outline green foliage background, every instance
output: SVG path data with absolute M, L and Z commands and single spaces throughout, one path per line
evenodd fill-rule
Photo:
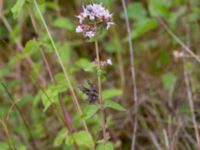
M 19 150 L 34 149 L 33 140 L 39 149 L 61 149 L 66 150 L 73 149 L 72 144 L 76 143 L 83 149 L 91 149 L 95 144 L 100 146 L 96 150 L 109 149 L 129 150 L 131 145 L 133 121 L 135 116 L 133 106 L 132 87 L 127 32 L 121 0 L 38 0 L 39 7 L 42 12 L 65 67 L 69 74 L 69 78 L 77 94 L 83 111 L 83 115 L 78 114 L 74 105 L 62 71 L 48 36 L 32 0 L 4 0 L 0 21 L 0 82 L 7 86 L 8 92 L 2 84 L 0 88 L 0 149 L 15 149 Z M 136 148 L 137 150 L 171 149 L 183 150 L 188 149 L 195 149 L 197 145 L 190 106 L 188 101 L 187 90 L 185 82 L 184 71 L 187 71 L 191 88 L 197 124 L 199 125 L 200 113 L 198 109 L 200 97 L 200 65 L 194 58 L 190 56 L 168 32 L 159 20 L 162 19 L 173 33 L 175 33 L 199 58 L 200 12 L 200 0 L 138 0 L 132 1 L 128 0 L 128 15 L 131 25 L 131 36 L 134 47 L 135 66 L 139 100 L 138 125 Z M 88 79 L 97 85 L 94 66 L 95 54 L 94 43 L 74 32 L 78 21 L 75 16 L 82 10 L 82 6 L 93 2 L 103 3 L 113 14 L 115 25 L 107 32 L 103 32 L 99 38 L 100 51 L 102 61 L 112 57 L 113 65 L 106 68 L 103 74 L 103 97 L 107 114 L 107 124 L 111 143 L 101 144 L 101 117 L 98 112 L 100 106 L 95 104 L 89 104 L 85 95 L 78 90 L 77 85 L 82 84 Z M 64 107 L 70 115 L 74 131 L 73 136 L 69 136 L 61 117 L 62 111 L 59 105 L 59 99 L 64 100 Z M 43 57 L 45 56 L 47 60 L 54 77 L 57 82 L 53 84 L 48 72 L 48 67 Z M 81 118 L 87 122 L 91 135 L 83 130 Z M 185 58 L 175 58 L 173 54 L 176 50 L 184 54 Z M 33 137 L 28 133 L 22 115 L 28 124 Z M 31 14 L 34 18 L 38 31 L 35 30 L 31 20 Z M 15 106 L 19 106 L 20 112 Z

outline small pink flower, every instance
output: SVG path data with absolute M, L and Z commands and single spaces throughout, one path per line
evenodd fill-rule
M 80 15 L 76 16 L 79 20 L 79 23 L 82 24 L 84 20 L 87 16 L 85 13 L 81 13 Z
M 79 33 L 83 32 L 83 30 L 81 26 L 79 25 L 78 27 L 77 25 L 76 32 Z
M 84 36 L 87 37 L 91 38 L 95 36 L 96 33 L 93 31 L 89 31 L 85 33 Z
M 106 30 L 108 30 L 110 27 L 111 26 L 115 24 L 112 21 L 112 17 L 113 15 L 101 4 L 91 4 L 89 5 L 83 6 L 83 12 L 82 12 L 77 16 L 76 16 L 79 20 L 80 25 L 76 28 L 76 32 L 79 33 L 83 33 L 84 36 L 90 38 L 95 36 L 97 32 L 99 26 L 102 25 L 106 26 Z
M 109 60 L 108 58 L 106 62 L 108 63 L 106 64 L 112 65 L 112 61 L 110 57 Z

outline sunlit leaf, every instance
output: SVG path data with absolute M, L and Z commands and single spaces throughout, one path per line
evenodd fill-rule
M 60 18 L 56 19 L 53 23 L 53 26 L 60 28 L 63 28 L 69 31 L 71 31 L 75 30 L 75 26 L 71 21 L 66 18 Z
M 96 150 L 114 150 L 114 147 L 112 143 L 108 142 L 109 143 L 103 144 L 98 145 L 98 146 Z
M 4 150 L 9 150 L 9 146 L 7 142 L 1 142 L 0 140 L 0 147 Z
M 17 150 L 27 150 L 26 146 L 22 145 L 18 146 Z
M 41 94 L 42 92 L 41 97 L 44 107 L 44 111 L 46 111 L 49 107 L 51 104 L 59 102 L 58 101 L 58 97 L 59 93 L 66 91 L 67 89 L 65 82 L 59 82 L 59 84 L 49 86 L 46 90 L 42 90 L 41 92 Z
M 93 72 L 95 68 L 96 65 L 92 62 L 91 63 L 88 59 L 84 58 L 79 59 L 76 63 L 76 65 L 82 69 L 87 72 Z
M 110 100 L 106 100 L 108 101 L 105 101 L 105 106 L 109 108 L 110 108 L 120 111 L 126 111 L 126 109 L 116 102 Z
M 72 50 L 68 42 L 65 42 L 65 44 L 61 46 L 59 46 L 59 54 L 60 54 L 62 59 L 64 63 L 69 63 L 71 56 L 71 50 Z
M 129 4 L 127 10 L 128 8 L 128 17 L 132 19 L 139 20 L 146 18 L 147 13 L 143 6 L 141 2 L 133 2 L 135 3 L 131 3 Z
M 149 5 L 148 4 L 150 13 L 153 17 L 160 17 L 160 16 L 164 17 L 168 17 L 170 14 L 169 10 L 170 4 L 168 1 L 162 0 L 150 0 L 148 1 Z
M 28 53 L 29 55 L 39 50 L 40 46 L 39 48 L 39 43 L 35 40 L 31 40 L 27 42 L 24 49 L 25 53 Z
M 54 142 L 54 146 L 57 147 L 61 145 L 67 136 L 67 132 L 68 133 L 66 129 L 67 128 L 63 128 L 58 134 L 55 139 Z
M 68 134 L 65 141 L 65 144 L 69 146 L 74 144 L 75 143 L 74 139 L 75 140 L 73 136 L 74 135 Z
M 92 117 L 97 111 L 99 107 L 97 106 L 99 105 L 94 105 L 90 104 L 83 107 L 83 118 L 86 120 Z
M 122 90 L 118 89 L 107 89 L 108 90 L 104 90 L 102 93 L 103 97 L 103 100 L 107 100 L 112 98 L 118 96 L 122 95 Z
M 92 137 L 89 132 L 85 131 L 78 131 L 80 132 L 73 133 L 73 134 L 68 136 L 66 139 L 66 143 L 67 145 L 71 145 L 75 143 L 79 146 L 84 146 L 90 149 L 93 149 L 94 147 L 94 142 L 92 138 Z
M 156 28 L 158 25 L 157 21 L 153 19 L 144 19 L 134 24 L 131 34 L 131 37 L 134 39 L 139 37 L 152 30 Z
M 15 4 L 12 8 L 11 10 L 13 14 L 13 17 L 16 18 L 19 16 L 21 10 L 22 10 L 25 3 L 25 0 L 17 0 Z

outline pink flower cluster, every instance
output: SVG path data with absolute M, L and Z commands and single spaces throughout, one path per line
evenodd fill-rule
M 84 7 L 83 8 L 83 12 L 78 15 L 77 17 L 79 20 L 79 24 L 76 29 L 76 32 L 79 33 L 83 33 L 84 37 L 88 37 L 91 38 L 95 36 L 97 32 L 97 27 L 100 25 L 106 25 L 106 27 L 107 31 L 110 27 L 110 26 L 114 24 L 112 21 L 112 14 L 110 14 L 110 12 L 101 5 L 103 4 L 91 4 Z

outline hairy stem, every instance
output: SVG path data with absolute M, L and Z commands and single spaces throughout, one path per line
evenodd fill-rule
M 102 91 L 101 78 L 99 73 L 101 68 L 100 66 L 100 62 L 99 49 L 98 42 L 99 41 L 95 40 L 95 45 L 96 57 L 98 64 L 97 66 L 98 68 L 97 74 L 98 78 L 98 90 L 99 98 L 99 102 L 101 106 L 102 119 L 102 123 L 103 133 L 104 141 L 105 143 L 107 139 L 106 134 L 106 116 L 103 106 L 104 108 L 104 103 L 102 97 Z

